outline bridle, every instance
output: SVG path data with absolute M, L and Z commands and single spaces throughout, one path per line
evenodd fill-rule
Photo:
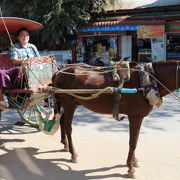
M 176 75 L 176 84 L 177 92 L 179 92 L 179 87 L 180 89 L 178 81 L 179 80 L 178 77 L 180 68 L 179 63 L 180 62 L 177 62 Z

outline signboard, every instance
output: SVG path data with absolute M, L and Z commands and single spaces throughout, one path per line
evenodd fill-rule
M 138 26 L 137 35 L 138 38 L 144 38 L 142 39 L 149 38 L 164 38 L 165 26 L 163 25 L 148 25 L 144 26 Z
M 153 62 L 154 61 L 164 61 L 166 60 L 165 55 L 165 51 L 164 47 L 165 41 L 164 43 L 164 38 L 152 38 L 151 40 L 152 54 L 151 54 Z

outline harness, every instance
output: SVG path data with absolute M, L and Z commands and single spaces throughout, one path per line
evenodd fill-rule
M 130 71 L 129 62 L 127 61 L 121 61 L 120 63 L 118 62 L 113 62 L 113 70 L 112 74 L 113 78 L 113 81 L 118 82 L 118 89 L 121 89 L 123 86 L 124 82 L 128 81 L 130 78 Z M 115 92 L 114 95 L 114 100 L 113 113 L 113 117 L 117 120 L 119 121 L 125 119 L 123 118 L 119 118 L 119 105 L 122 95 L 121 97 L 121 93 L 117 92 Z M 121 68 L 118 67 L 120 66 Z
M 70 91 L 65 93 L 80 99 L 87 100 L 93 99 L 98 97 L 99 95 L 108 91 L 111 89 L 113 91 L 111 91 L 114 95 L 114 96 L 113 117 L 117 120 L 122 120 L 120 119 L 119 118 L 119 108 L 123 86 L 124 82 L 128 81 L 130 78 L 130 71 L 129 62 L 123 64 L 124 61 L 121 62 L 113 65 L 114 66 L 109 67 L 107 71 L 101 71 L 97 73 L 102 74 L 109 72 L 113 73 L 112 74 L 112 79 L 119 84 L 115 87 L 107 87 L 98 91 L 99 92 L 95 94 L 91 94 L 91 96 L 86 96 L 86 97 L 78 95 L 75 93 L 79 94 L 79 90 L 75 92 L 76 91 Z M 142 91 L 143 94 L 145 98 L 146 98 L 150 105 L 159 107 L 163 103 L 163 99 L 160 95 L 158 85 L 159 84 L 169 91 L 172 95 L 173 93 L 169 90 L 159 81 L 155 77 L 155 73 L 153 69 L 152 63 L 147 63 L 145 64 L 138 64 L 136 68 L 132 70 L 140 72 L 139 73 L 140 83 L 141 87 L 136 89 L 138 90 L 136 91 Z M 176 80 L 176 84 L 177 88 L 179 88 L 178 83 L 178 74 L 180 69 L 179 64 L 177 61 Z M 64 71 L 60 72 L 66 74 L 74 75 L 74 73 L 68 72 L 62 72 Z M 92 66 L 92 69 L 98 69 L 99 67 L 93 68 Z M 80 73 L 77 75 L 85 75 Z M 103 68 L 101 66 L 100 69 L 105 69 Z M 59 89 L 59 91 L 63 91 L 61 90 Z M 125 70 L 126 72 L 122 71 Z M 96 92 L 91 92 L 94 93 Z
M 161 97 L 160 96 L 159 90 L 157 82 L 153 77 L 155 76 L 154 70 L 152 64 L 153 63 L 148 63 L 144 64 L 140 64 L 138 67 L 140 79 L 141 88 L 142 86 L 144 89 L 143 94 L 145 97 L 149 102 L 149 104 L 154 106 L 154 105 L 158 107 L 162 105 L 163 101 L 163 98 Z

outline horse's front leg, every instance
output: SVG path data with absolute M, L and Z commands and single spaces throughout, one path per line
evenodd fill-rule
M 72 97 L 67 97 L 67 96 L 63 99 L 62 103 L 64 110 L 64 127 L 65 133 L 67 137 L 68 143 L 69 151 L 71 154 L 71 158 L 72 162 L 77 162 L 77 157 L 78 157 L 77 153 L 76 153 L 73 145 L 72 136 L 72 122 L 74 113 L 76 108 L 77 108 L 77 104 L 76 103 L 73 99 Z M 65 137 L 64 138 L 65 140 Z
M 73 122 L 67 122 L 66 127 L 66 131 L 69 147 L 69 151 L 71 154 L 71 158 L 72 162 L 77 162 L 77 158 L 78 156 L 73 145 L 72 136 L 71 137 L 72 133 L 72 127 L 71 123 Z
M 135 174 L 135 169 L 133 167 L 137 161 L 136 157 L 135 156 L 135 151 L 139 135 L 141 125 L 143 118 L 144 117 L 134 116 L 129 116 L 129 122 L 130 132 L 129 147 L 129 151 L 127 161 L 127 165 L 129 169 L 128 172 L 129 177 L 134 178 Z
M 69 151 L 68 144 L 66 136 L 65 123 L 65 118 L 64 120 L 65 116 L 64 118 L 64 112 L 60 120 L 61 135 L 61 142 L 64 146 L 64 151 L 68 152 Z

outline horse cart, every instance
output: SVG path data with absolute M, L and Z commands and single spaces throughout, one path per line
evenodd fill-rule
M 21 88 L 10 90 L 5 90 L 3 91 L 10 109 L 15 109 L 19 114 L 23 121 L 24 121 L 32 126 L 39 127 L 39 120 L 44 119 L 44 116 L 48 114 L 52 111 L 52 106 L 53 102 L 52 94 L 54 93 L 89 94 L 95 93 L 108 91 L 107 89 L 101 91 L 100 89 L 88 90 L 79 89 L 73 90 L 74 89 L 68 90 L 70 89 L 62 90 L 58 89 L 53 89 L 53 93 L 51 87 L 46 85 L 51 84 L 51 79 L 58 67 L 57 67 L 55 59 L 53 56 L 46 56 L 48 57 L 43 57 L 28 59 L 22 64 L 22 72 L 23 76 Z M 25 28 L 29 30 L 29 31 L 33 31 L 42 28 L 42 25 L 36 22 L 25 19 L 20 18 L 16 18 L 0 17 L 0 34 L 4 34 L 8 35 L 9 41 L 13 44 L 10 34 L 16 33 L 20 28 Z M 4 54 L 0 54 L 0 67 L 6 69 L 10 68 L 13 66 L 9 56 L 10 55 L 2 53 Z M 44 100 L 49 99 L 49 106 L 44 107 Z M 44 90 L 46 86 L 46 91 L 42 91 L 43 88 Z M 48 88 L 51 89 L 49 92 Z
M 28 59 L 22 64 L 22 76 L 21 87 L 17 89 L 10 90 L 4 89 L 3 92 L 6 102 L 8 105 L 9 109 L 16 109 L 22 119 L 22 120 L 33 126 L 38 126 L 38 119 L 43 119 L 42 112 L 46 113 L 52 108 L 49 106 L 44 108 L 44 100 L 48 101 L 47 100 L 50 95 L 49 91 L 46 93 L 40 92 L 42 93 L 36 93 L 39 87 L 45 86 L 51 83 L 51 79 L 57 67 L 55 64 L 55 58 L 52 56 L 43 57 Z M 41 24 L 37 22 L 21 18 L 7 17 L 0 17 L 0 33 L 1 37 L 6 37 L 5 41 L 9 41 L 12 46 L 13 36 L 12 35 L 16 33 L 20 28 L 25 28 L 32 31 L 43 28 Z M 3 52 L 0 55 L 0 69 L 8 69 L 14 66 L 13 65 L 7 52 Z M 5 44 L 1 41 L 1 45 Z

